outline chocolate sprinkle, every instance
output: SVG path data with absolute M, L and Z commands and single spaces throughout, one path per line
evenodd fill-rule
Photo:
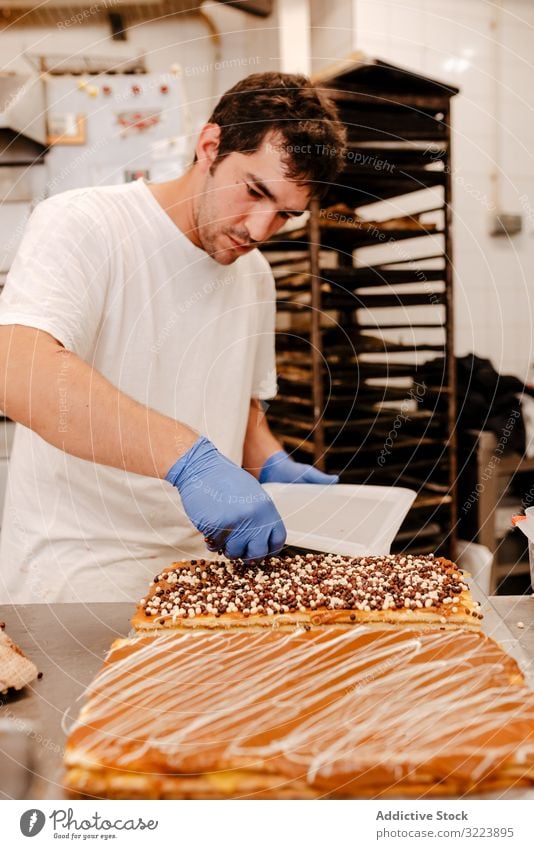
M 262 561 L 261 567 L 254 567 L 240 560 L 191 561 L 174 569 L 169 568 L 159 576 L 158 586 L 150 590 L 140 607 L 149 615 L 165 613 L 175 619 L 209 615 L 240 614 L 246 617 L 260 614 L 269 616 L 319 610 L 413 610 L 438 608 L 452 614 L 452 606 L 459 602 L 461 594 L 469 589 L 454 563 L 429 555 L 395 555 L 354 558 L 331 554 L 308 554 L 303 556 L 270 557 Z

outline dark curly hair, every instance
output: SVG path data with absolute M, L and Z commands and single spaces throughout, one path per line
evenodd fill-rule
M 273 72 L 251 74 L 236 84 L 222 96 L 207 122 L 220 125 L 221 133 L 217 158 L 212 167 L 213 172 L 223 157 L 233 152 L 254 153 L 261 145 L 267 133 L 274 133 L 277 137 L 276 146 L 282 153 L 287 177 L 309 185 L 314 196 L 322 198 L 343 166 L 346 137 L 345 128 L 339 120 L 336 106 L 304 75 Z

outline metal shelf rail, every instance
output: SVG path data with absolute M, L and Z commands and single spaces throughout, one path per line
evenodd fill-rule
M 418 489 L 417 499 L 395 543 L 395 550 L 454 554 L 456 530 L 456 422 L 453 335 L 450 100 L 459 90 L 358 53 L 313 80 L 336 102 L 349 137 L 345 168 L 323 202 L 313 201 L 308 222 L 297 230 L 279 233 L 262 247 L 272 266 L 277 286 L 278 308 L 277 359 L 280 393 L 269 409 L 270 424 L 297 458 L 339 475 L 344 482 L 407 486 Z M 417 371 L 427 360 L 444 356 L 445 369 L 436 386 L 421 385 Z

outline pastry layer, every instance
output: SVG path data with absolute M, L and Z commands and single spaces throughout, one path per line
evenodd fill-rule
M 81 768 L 68 771 L 68 779 L 70 788 L 69 799 L 103 798 L 108 799 L 191 799 L 203 800 L 236 798 L 243 799 L 276 799 L 297 800 L 327 798 L 347 799 L 355 797 L 347 793 L 321 793 L 302 782 L 295 781 L 288 784 L 283 776 L 272 776 L 271 783 L 261 781 L 257 775 L 244 772 L 235 773 L 239 788 L 237 796 L 233 791 L 234 781 L 219 781 L 217 776 L 182 778 L 162 775 L 148 780 L 143 776 L 126 780 L 123 774 L 108 770 L 102 772 Z M 453 781 L 444 781 L 437 784 L 397 783 L 389 787 L 366 785 L 357 794 L 358 799 L 391 799 L 458 798 L 467 794 L 474 795 L 480 793 L 479 786 L 475 785 L 470 789 Z M 512 773 L 506 777 L 503 770 L 503 777 L 494 781 L 485 781 L 482 792 L 485 798 L 490 794 L 499 794 L 512 787 L 516 791 L 530 789 L 534 781 L 534 774 L 515 777 Z
M 448 560 L 431 556 L 392 556 L 352 558 L 335 555 L 309 555 L 268 559 L 259 566 L 246 565 L 241 561 L 196 561 L 175 563 L 155 577 L 145 598 L 141 601 L 131 622 L 136 630 L 171 628 L 183 629 L 214 628 L 321 626 L 327 625 L 346 626 L 362 623 L 381 625 L 480 629 L 481 615 L 457 566 Z
M 265 798 L 449 796 L 534 784 L 534 694 L 524 686 L 518 665 L 484 634 L 466 631 L 380 630 L 359 626 L 342 630 L 333 629 L 286 632 L 276 630 L 169 632 L 117 641 L 100 672 L 86 694 L 86 702 L 68 740 L 65 759 L 68 770 L 66 782 L 69 794 L 121 798 Z

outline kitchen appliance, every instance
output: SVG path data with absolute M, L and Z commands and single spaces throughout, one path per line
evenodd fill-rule
M 0 166 L 8 165 L 13 166 L 29 165 L 43 159 L 46 149 L 45 99 L 42 79 L 38 76 L 12 73 L 0 73 Z
M 88 186 L 121 184 L 130 180 L 132 173 L 142 173 L 157 182 L 179 176 L 192 158 L 190 147 L 194 140 L 188 117 L 183 81 L 177 69 L 164 73 L 101 73 L 82 76 L 68 73 L 48 75 L 47 84 L 48 113 L 50 125 L 67 127 L 74 124 L 83 128 L 83 132 L 71 141 L 66 134 L 59 143 L 53 144 L 47 157 L 47 194 L 51 195 L 71 189 Z

